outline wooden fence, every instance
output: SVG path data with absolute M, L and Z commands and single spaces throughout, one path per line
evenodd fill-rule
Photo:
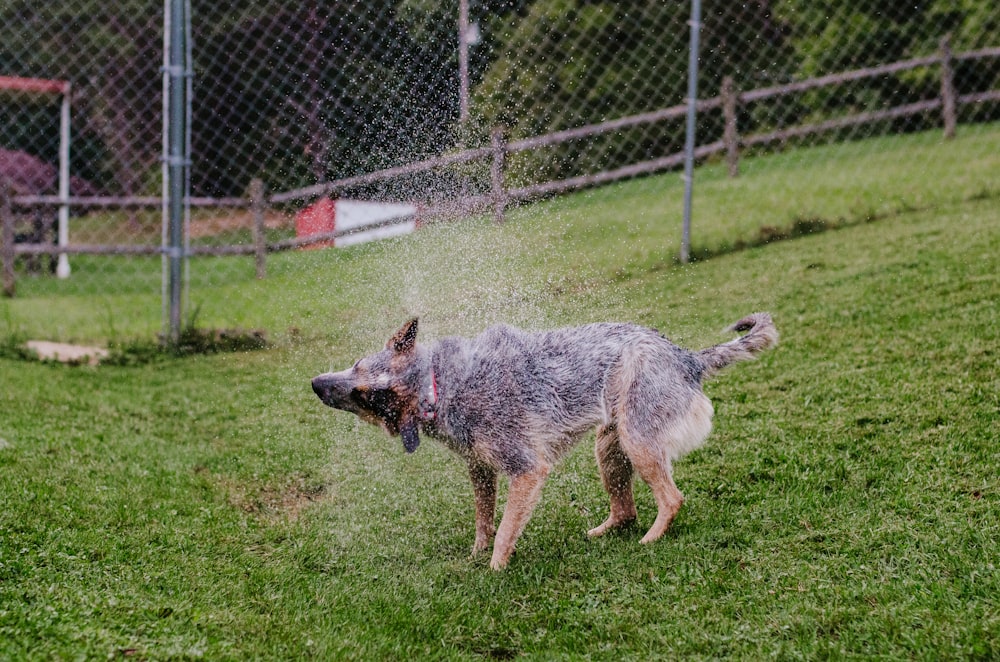
M 1000 46 L 953 54 L 946 36 L 935 55 L 802 80 L 782 85 L 739 91 L 731 77 L 725 77 L 719 95 L 695 102 L 699 113 L 721 108 L 725 126 L 721 139 L 695 147 L 695 157 L 699 159 L 724 152 L 730 175 L 738 175 L 740 150 L 875 122 L 940 111 L 945 138 L 954 137 L 959 106 L 1000 101 L 1000 90 L 962 94 L 954 87 L 954 63 L 1000 56 Z M 266 243 L 263 230 L 264 215 L 268 207 L 304 202 L 363 186 L 460 164 L 490 159 L 490 193 L 465 197 L 446 204 L 420 204 L 422 218 L 492 212 L 497 222 L 503 222 L 506 209 L 513 203 L 676 168 L 683 164 L 684 154 L 680 152 L 602 172 L 508 189 L 505 178 L 507 156 L 648 124 L 679 119 L 687 113 L 686 104 L 533 137 L 507 141 L 500 129 L 493 131 L 489 147 L 468 149 L 413 163 L 266 196 L 261 181 L 253 182 L 246 198 L 190 198 L 192 207 L 248 208 L 252 210 L 254 243 L 228 246 L 192 246 L 187 255 L 255 255 L 258 277 L 264 278 L 266 254 L 329 241 L 347 233 L 333 232 Z M 900 106 L 839 117 L 820 122 L 742 136 L 737 120 L 740 105 L 930 66 L 940 66 L 940 97 Z M 2 266 L 4 295 L 14 296 L 15 285 L 14 259 L 19 255 L 91 254 L 98 255 L 163 255 L 167 249 L 158 245 L 56 245 L 49 243 L 14 243 L 14 207 L 69 205 L 90 208 L 159 208 L 164 203 L 159 197 L 99 197 L 13 196 L 0 184 L 0 259 Z

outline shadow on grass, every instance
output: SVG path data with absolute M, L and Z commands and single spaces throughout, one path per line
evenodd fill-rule
M 880 213 L 871 211 L 833 220 L 820 217 L 795 218 L 788 226 L 763 225 L 759 228 L 756 235 L 749 239 L 741 239 L 731 243 L 726 242 L 714 247 L 692 247 L 689 253 L 689 262 L 698 262 L 725 255 L 772 244 L 776 242 L 789 240 L 835 230 L 843 229 L 912 213 L 926 211 L 934 206 L 903 205 L 894 209 Z M 1000 190 L 983 189 L 967 197 L 967 202 L 972 202 L 1000 198 Z M 674 264 L 680 264 L 680 257 L 675 255 Z
M 795 219 L 790 225 L 784 227 L 769 225 L 760 226 L 755 237 L 745 240 L 741 239 L 731 243 L 724 243 L 716 247 L 692 247 L 689 256 L 689 262 L 699 262 L 724 255 L 738 252 L 779 242 L 820 233 L 873 221 L 877 220 L 878 216 L 870 215 L 862 218 L 853 220 L 841 219 L 833 221 L 819 217 Z M 679 263 L 680 259 L 676 256 L 675 263 Z M 890 215 L 884 213 L 883 218 Z

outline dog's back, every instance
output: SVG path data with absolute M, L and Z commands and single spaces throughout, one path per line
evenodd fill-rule
M 527 332 L 505 325 L 493 326 L 475 338 L 446 338 L 432 347 L 432 363 L 440 389 L 438 434 L 457 450 L 468 452 L 477 443 L 477 451 L 489 450 L 489 461 L 514 474 L 543 459 L 551 464 L 582 435 L 597 426 L 612 424 L 624 384 L 640 377 L 651 386 L 662 407 L 674 411 L 685 410 L 691 400 L 700 390 L 700 379 L 707 368 L 697 355 L 677 346 L 650 329 L 630 324 L 601 323 L 541 332 Z

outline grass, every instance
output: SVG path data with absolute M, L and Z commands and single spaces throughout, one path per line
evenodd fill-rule
M 347 250 L 276 256 L 263 283 L 244 278 L 191 285 L 208 325 L 266 327 L 281 337 L 270 351 L 195 357 L 137 366 L 70 367 L 0 360 L 0 658 L 435 659 L 859 658 L 996 659 L 1000 651 L 1000 358 L 998 354 L 1000 217 L 995 178 L 1000 135 L 993 126 L 954 144 L 917 136 L 747 161 L 742 178 L 730 182 L 712 165 L 700 171 L 696 237 L 719 255 L 688 267 L 674 266 L 676 223 L 664 220 L 679 186 L 672 176 L 624 184 L 521 209 L 503 229 L 484 223 L 436 227 L 406 239 Z M 372 350 L 407 314 L 422 314 L 422 334 L 472 333 L 493 320 L 539 326 L 623 318 L 656 326 L 684 345 L 697 347 L 720 341 L 719 329 L 754 308 L 773 312 L 783 344 L 754 363 L 735 367 L 706 385 L 718 412 L 710 443 L 678 464 L 675 475 L 688 500 L 667 537 L 652 546 L 639 546 L 640 528 L 589 541 L 583 532 L 605 517 L 606 502 L 587 440 L 555 470 L 507 572 L 491 573 L 486 558 L 471 559 L 473 504 L 461 462 L 437 444 L 424 443 L 413 457 L 377 430 L 321 406 L 308 390 L 308 377 Z M 49 325 L 57 309 L 67 338 L 103 338 L 140 329 L 125 313 L 144 293 L 100 296 L 39 280 L 20 288 L 26 298 L 0 303 L 0 331 L 32 333 Z M 725 254 L 721 246 L 814 216 L 837 221 L 840 229 Z M 648 488 L 636 488 L 641 521 L 650 524 L 654 508 Z M 218 323 L 225 300 L 255 302 Z

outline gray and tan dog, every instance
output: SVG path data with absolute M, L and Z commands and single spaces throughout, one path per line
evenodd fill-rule
M 467 460 L 475 496 L 476 530 L 473 554 L 486 550 L 493 540 L 492 569 L 504 568 L 540 496 L 541 489 L 554 463 L 587 432 L 597 426 L 596 455 L 601 477 L 611 501 L 610 517 L 588 533 L 593 537 L 637 519 L 632 484 L 633 470 L 651 487 L 659 513 L 641 543 L 655 541 L 667 530 L 684 501 L 672 478 L 672 462 L 702 444 L 710 433 L 713 407 L 701 388 L 702 380 L 733 362 L 749 358 L 776 343 L 779 335 L 768 313 L 755 313 L 735 323 L 730 331 L 748 333 L 728 342 L 695 352 L 680 348 L 653 330 L 629 324 L 604 323 L 533 333 L 498 324 L 474 338 L 446 337 L 428 346 L 416 343 L 418 320 L 408 321 L 378 353 L 361 359 L 351 369 L 316 376 L 311 385 L 324 404 L 353 413 L 393 435 L 400 435 L 407 453 L 417 449 L 420 431 L 439 440 Z M 508 500 L 498 530 L 494 529 L 498 473 L 510 476 Z

